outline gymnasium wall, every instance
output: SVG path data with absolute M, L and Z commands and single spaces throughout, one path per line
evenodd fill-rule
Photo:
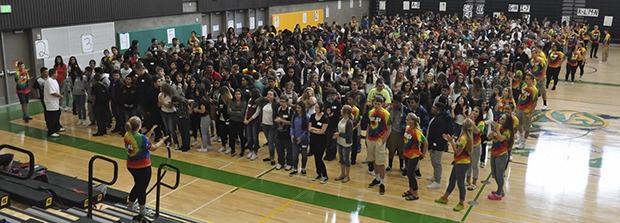
M 371 0 L 341 0 L 339 1 L 330 1 L 300 4 L 276 6 L 269 7 L 269 15 L 270 21 L 273 14 L 277 14 L 302 11 L 323 9 L 325 14 L 324 21 L 331 24 L 332 21 L 336 21 L 340 24 L 350 22 L 352 16 L 356 16 L 357 21 L 361 21 L 361 15 L 368 14 Z M 297 22 L 300 23 L 302 19 L 298 19 Z

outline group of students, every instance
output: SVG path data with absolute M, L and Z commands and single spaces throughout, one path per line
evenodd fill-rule
M 149 151 L 165 146 L 188 152 L 195 146 L 198 152 L 215 151 L 252 160 L 258 159 L 259 131 L 264 133 L 268 155 L 262 160 L 293 175 L 305 175 L 308 156 L 314 156 L 317 182 L 327 183 L 329 179 L 324 161 L 339 160 L 341 173 L 334 179 L 345 183 L 350 181 L 350 167 L 356 164 L 363 137 L 366 146 L 368 169 L 375 177 L 368 187 L 378 187 L 381 195 L 385 193 L 385 172 L 393 170 L 393 157 L 398 156 L 400 173 L 409 179 L 409 188 L 402 196 L 408 200 L 418 200 L 419 161 L 429 153 L 434 176 L 429 176 L 429 189 L 441 189 L 442 157 L 447 150 L 454 153 L 453 165 L 446 194 L 435 201 L 447 204 L 450 193 L 458 186 L 460 201 L 453 210 L 462 210 L 466 190 L 475 190 L 480 168 L 487 166 L 487 141 L 492 145 L 490 151 L 492 174 L 499 188 L 488 195 L 489 199 L 500 200 L 505 196 L 503 185 L 511 149 L 524 147 L 539 95 L 543 98 L 543 110 L 547 105 L 545 88 L 554 80 L 554 91 L 564 52 L 583 52 L 573 37 L 588 25 L 535 20 L 531 23 L 506 17 L 469 19 L 429 12 L 421 15 L 363 17 L 341 25 L 336 23 L 277 32 L 274 26 L 259 27 L 253 32 L 245 28 L 240 34 L 231 29 L 215 38 L 192 36 L 185 45 L 175 38 L 169 47 L 154 39 L 142 58 L 136 40 L 123 55 L 115 47 L 105 51 L 98 68 L 94 60 L 82 71 L 72 56 L 64 73 L 61 58 L 56 59 L 54 80 L 62 79 L 58 73 L 66 74 L 62 86 L 71 86 L 69 91 L 54 92 L 59 100 L 70 91 L 73 95 L 73 104 L 66 100 L 66 107 L 73 106 L 81 124 L 86 123 L 83 92 L 98 130 L 97 135 L 105 134 L 109 128 L 124 135 L 128 156 L 128 167 L 137 181 L 129 200 L 144 205 L 144 190 L 150 164 Z M 602 43 L 609 45 L 609 36 L 606 31 Z M 221 148 L 213 148 L 212 140 L 220 142 Z M 146 135 L 140 134 L 142 128 L 150 130 Z M 158 143 L 150 144 L 151 134 Z M 574 62 L 567 57 L 569 67 Z

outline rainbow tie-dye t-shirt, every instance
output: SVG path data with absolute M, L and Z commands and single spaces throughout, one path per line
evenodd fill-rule
M 30 89 L 28 85 L 28 81 L 30 78 L 28 71 L 24 70 L 25 71 L 19 71 L 19 70 L 15 73 L 16 89 L 16 90 L 18 94 L 28 94 L 30 91 Z
M 464 149 L 457 157 L 455 153 L 454 159 L 454 163 L 457 164 L 470 164 L 471 162 L 471 158 L 469 153 L 467 153 L 466 149 Z M 465 135 L 461 135 L 456 143 L 457 143 L 457 146 L 462 148 L 466 148 L 467 144 L 467 139 Z
M 421 147 L 422 143 L 426 142 L 427 138 L 423 135 L 422 130 L 419 129 L 408 125 L 404 133 L 404 149 L 403 154 L 406 158 L 411 159 L 413 159 L 421 156 L 422 154 Z
M 125 148 L 127 151 L 127 168 L 137 169 L 141 168 L 150 167 L 151 165 L 150 153 L 151 143 L 149 139 L 145 135 L 138 133 L 127 132 L 124 137 Z
M 552 68 L 556 68 L 560 67 L 564 58 L 564 53 L 563 53 L 560 51 L 554 51 L 549 54 L 549 67 Z
M 481 145 L 481 138 L 484 131 L 485 126 L 485 122 L 484 121 L 480 121 L 477 126 L 477 127 L 480 131 L 479 133 L 475 134 L 474 135 L 473 146 L 477 146 Z
M 498 157 L 507 153 L 508 153 L 509 147 L 510 130 L 508 130 L 500 129 L 500 132 L 506 139 L 502 141 L 493 140 L 491 151 L 491 156 L 494 157 Z
M 391 119 L 390 114 L 384 107 L 379 109 L 372 109 L 369 113 L 369 121 L 370 121 L 367 134 L 367 140 L 373 141 L 377 141 L 385 137 L 388 131 L 391 127 Z
M 353 129 L 357 129 L 358 126 L 361 119 L 361 115 L 359 109 L 354 105 L 350 107 L 352 107 L 352 115 L 353 125 Z
M 537 101 L 538 97 L 538 90 L 535 85 L 529 86 L 525 85 L 522 90 L 522 92 L 520 95 L 519 100 L 517 104 L 517 109 L 522 111 L 527 114 L 533 112 L 536 106 Z
M 544 71 L 544 67 L 547 65 L 545 64 L 546 60 L 545 59 L 539 56 L 535 56 L 530 62 L 532 68 L 531 70 L 532 74 L 534 74 L 537 80 L 538 79 L 545 78 Z
M 514 74 L 514 76 L 512 82 L 512 89 L 520 89 L 523 82 L 523 71 L 519 70 L 517 70 Z

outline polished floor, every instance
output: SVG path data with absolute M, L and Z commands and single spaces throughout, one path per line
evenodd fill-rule
M 267 156 L 267 149 L 261 149 L 257 161 L 251 161 L 214 152 L 200 153 L 193 150 L 187 153 L 173 151 L 171 160 L 167 159 L 166 150 L 156 151 L 153 156 L 153 167 L 168 161 L 182 170 L 181 185 L 175 190 L 163 189 L 163 209 L 207 222 L 617 222 L 620 216 L 617 211 L 620 203 L 620 177 L 616 174 L 620 167 L 620 146 L 618 146 L 620 126 L 620 103 L 615 97 L 620 94 L 620 77 L 613 71 L 619 69 L 620 47 L 612 47 L 609 61 L 603 64 L 597 59 L 588 61 L 582 82 L 572 85 L 560 82 L 556 91 L 548 90 L 549 106 L 547 110 L 536 112 L 532 139 L 528 140 L 526 148 L 513 150 L 514 159 L 509 166 L 506 184 L 506 197 L 501 201 L 489 201 L 486 196 L 496 188 L 488 167 L 481 169 L 480 180 L 489 180 L 492 184 L 478 186 L 476 190 L 467 192 L 467 204 L 462 212 L 453 212 L 452 208 L 458 200 L 458 190 L 454 191 L 447 206 L 432 202 L 446 191 L 447 180 L 443 180 L 441 189 L 433 190 L 425 189 L 429 181 L 419 180 L 421 200 L 407 202 L 399 195 L 406 190 L 407 180 L 396 171 L 390 172 L 386 180 L 387 190 L 386 195 L 379 195 L 378 190 L 365 186 L 374 178 L 366 172 L 365 164 L 352 166 L 350 183 L 343 183 L 330 180 L 325 186 L 311 180 L 315 175 L 313 156 L 308 160 L 308 175 L 291 177 L 283 170 L 276 170 L 261 159 Z M 32 151 L 39 163 L 53 170 L 85 179 L 87 175 L 88 158 L 97 154 L 112 158 L 123 166 L 124 152 L 120 136 L 112 134 L 97 138 L 90 137 L 94 129 L 76 125 L 75 116 L 64 112 L 61 121 L 68 130 L 58 139 L 47 139 L 39 101 L 32 101 L 29 108 L 36 118 L 27 124 L 20 120 L 19 105 L 0 108 L 0 143 L 12 144 Z M 132 178 L 125 168 L 119 170 L 120 178 L 114 188 L 129 191 L 132 185 Z M 104 179 L 111 176 L 111 166 L 100 162 L 94 174 Z M 443 179 L 447 179 L 450 172 L 451 153 L 443 156 Z M 420 161 L 423 179 L 433 173 L 430 163 L 427 159 Z M 339 173 L 339 163 L 327 162 L 329 177 L 334 179 Z M 154 205 L 154 195 L 148 195 L 149 205 Z M 363 160 L 366 154 L 364 149 L 358 159 Z M 17 159 L 26 160 L 23 156 L 17 155 Z M 173 181 L 172 176 L 164 181 Z

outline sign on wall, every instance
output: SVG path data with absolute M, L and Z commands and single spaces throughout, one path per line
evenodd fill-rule
M 508 7 L 508 12 L 518 12 L 519 10 L 519 5 L 517 4 L 509 4 Z
M 599 9 L 585 8 L 578 8 L 577 11 L 577 16 L 592 17 L 598 17 L 599 15 Z
M 447 3 L 445 2 L 440 2 L 439 5 L 439 11 L 446 11 L 447 5 Z
M 520 6 L 520 12 L 525 13 L 529 13 L 530 11 L 530 5 L 524 4 Z
M 500 12 L 493 12 L 493 18 L 499 18 L 501 14 Z
M 563 24 L 567 24 L 570 23 L 570 16 L 562 16 L 562 19 L 561 20 Z
M 410 2 L 408 1 L 403 1 L 403 10 L 410 10 Z
M 463 16 L 467 18 L 471 18 L 472 17 L 473 5 L 469 4 L 464 4 L 463 9 Z
M 483 15 L 484 13 L 484 5 L 477 5 L 476 8 L 476 14 L 479 15 Z
M 82 53 L 86 54 L 87 53 L 92 53 L 94 50 L 93 41 L 93 37 L 91 34 L 81 35 L 82 51 Z
M 379 1 L 379 10 L 386 10 L 386 1 Z
M 420 9 L 420 2 L 411 2 L 411 9 Z
M 128 33 L 121 33 L 119 34 L 120 50 L 126 50 L 130 48 L 130 34 Z
M 603 26 L 607 26 L 608 27 L 612 26 L 613 20 L 613 16 L 604 16 Z

